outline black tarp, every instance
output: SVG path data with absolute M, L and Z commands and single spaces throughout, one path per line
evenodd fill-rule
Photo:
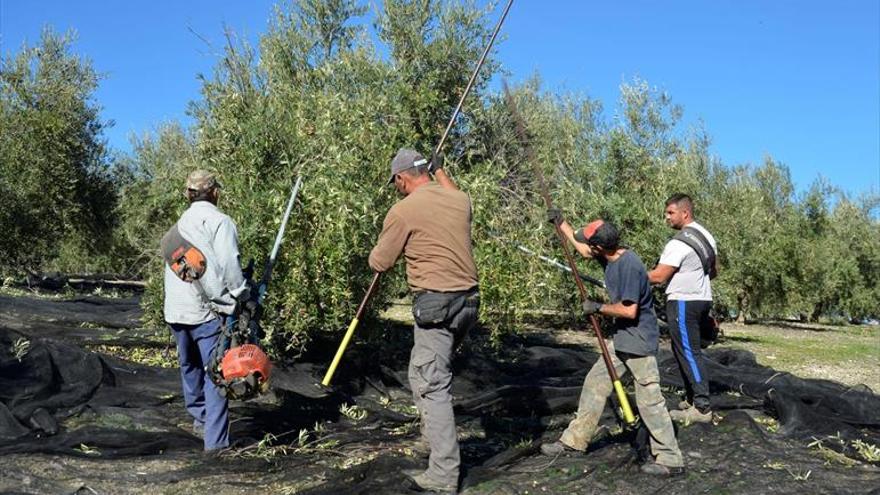
M 267 456 L 280 483 L 310 479 L 298 493 L 404 493 L 400 469 L 422 466 L 423 461 L 406 451 L 415 437 L 406 381 L 407 328 L 391 325 L 385 330 L 398 338 L 354 345 L 347 354 L 333 390 L 325 391 L 316 386 L 334 345 L 321 346 L 296 365 L 279 363 L 271 394 L 258 401 L 232 404 L 233 435 L 243 440 L 237 450 L 218 460 L 203 460 L 200 440 L 190 433 L 182 403 L 177 369 L 136 365 L 83 348 L 103 341 L 136 346 L 143 338 L 136 298 L 119 300 L 97 298 L 51 301 L 0 296 L 0 454 L 45 454 L 121 460 L 134 457 L 181 456 L 198 460 L 184 476 L 213 476 L 231 470 L 259 485 L 266 466 L 244 454 L 289 444 L 290 449 Z M 868 493 L 880 486 L 880 470 L 860 457 L 854 446 L 856 440 L 880 446 L 880 397 L 863 387 L 847 387 L 836 382 L 803 379 L 758 365 L 750 353 L 723 347 L 707 351 L 712 400 L 723 419 L 718 425 L 695 425 L 679 430 L 679 440 L 690 467 L 688 477 L 659 481 L 638 473 L 629 443 L 631 433 L 618 433 L 611 409 L 607 408 L 600 437 L 586 454 L 551 459 L 538 454 L 539 442 L 555 439 L 574 412 L 584 375 L 598 357 L 586 346 L 557 344 L 549 337 L 514 337 L 499 352 L 476 333 L 455 362 L 457 372 L 453 387 L 464 462 L 464 485 L 469 493 L 640 493 L 669 492 Z M 662 350 L 659 360 L 670 408 L 679 401 L 673 390 L 682 385 L 671 353 Z M 858 467 L 830 464 L 815 455 L 815 442 L 859 461 Z M 339 412 L 341 404 L 357 405 L 367 417 L 352 419 Z M 755 417 L 776 417 L 780 426 L 775 433 L 755 421 Z M 306 448 L 296 442 L 299 430 L 309 430 Z M 346 459 L 364 458 L 346 467 Z

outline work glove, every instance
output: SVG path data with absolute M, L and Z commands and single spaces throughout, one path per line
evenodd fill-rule
M 444 158 L 442 154 L 432 153 L 431 159 L 430 161 L 428 170 L 433 173 L 443 168 Z
M 586 315 L 592 315 L 598 313 L 603 304 L 599 302 L 587 299 L 589 300 L 584 301 L 583 305 L 583 309 Z
M 252 335 L 258 338 L 262 337 L 257 321 L 257 314 L 259 310 L 259 303 L 254 299 L 249 299 L 240 306 L 240 311 L 238 315 L 237 325 L 238 329 L 243 335 L 250 336 Z
M 549 208 L 547 211 L 547 218 L 549 223 L 556 225 L 562 224 L 563 219 L 561 211 L 557 208 Z

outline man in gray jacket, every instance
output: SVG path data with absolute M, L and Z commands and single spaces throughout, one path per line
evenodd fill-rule
M 196 170 L 187 177 L 185 195 L 191 205 L 181 216 L 175 227 L 178 238 L 197 250 L 201 268 L 196 278 L 181 276 L 166 263 L 164 275 L 164 317 L 176 338 L 186 410 L 194 417 L 193 431 L 204 436 L 205 451 L 215 451 L 229 446 L 228 400 L 221 395 L 205 371 L 225 318 L 234 312 L 237 300 L 246 296 L 247 286 L 240 266 L 237 232 L 235 223 L 217 207 L 221 186 L 213 173 L 203 170 Z

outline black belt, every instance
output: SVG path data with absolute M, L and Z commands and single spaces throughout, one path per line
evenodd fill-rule
M 462 296 L 466 297 L 465 303 L 464 305 L 468 307 L 478 307 L 480 302 L 479 285 L 473 286 L 475 287 L 460 291 L 441 291 L 421 290 L 413 292 L 413 299 L 417 299 L 420 294 L 428 293 L 443 294 L 451 296 Z

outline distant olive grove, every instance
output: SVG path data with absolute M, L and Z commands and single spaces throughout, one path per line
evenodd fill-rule
M 270 26 L 255 47 L 228 36 L 224 56 L 203 80 L 201 98 L 191 104 L 192 128 L 169 122 L 135 140 L 131 154 L 110 153 L 94 92 L 100 79 L 88 59 L 75 55 L 70 37 L 46 30 L 39 44 L 3 56 L 0 78 L 0 198 L 0 269 L 8 276 L 52 270 L 71 272 L 110 271 L 144 278 L 150 282 L 143 302 L 156 322 L 162 290 L 158 240 L 185 207 L 180 188 L 187 171 L 199 167 L 217 170 L 224 185 L 220 206 L 238 222 L 243 256 L 261 259 L 270 247 L 288 188 L 300 172 L 306 178 L 270 292 L 267 331 L 275 353 L 295 352 L 317 332 L 339 331 L 353 314 L 371 276 L 366 260 L 385 212 L 397 198 L 386 185 L 388 161 L 398 147 L 411 146 L 428 153 L 436 142 L 489 33 L 495 14 L 464 3 L 385 0 L 375 21 L 375 37 L 368 36 L 362 8 L 352 0 L 300 0 L 273 13 Z M 696 199 L 696 217 L 714 233 L 720 247 L 720 274 L 715 283 L 716 303 L 724 316 L 740 318 L 860 319 L 880 316 L 880 198 L 876 194 L 853 197 L 819 178 L 804 192 L 796 193 L 786 166 L 768 156 L 761 164 L 731 165 L 710 154 L 710 138 L 701 130 L 681 130 L 682 108 L 642 79 L 622 85 L 618 107 L 609 112 L 589 96 L 544 92 L 537 76 L 512 90 L 529 129 L 529 143 L 551 184 L 553 197 L 573 224 L 602 216 L 620 225 L 624 239 L 650 266 L 672 233 L 663 223 L 663 201 L 673 192 L 687 192 Z M 569 278 L 516 249 L 516 244 L 559 257 L 531 169 L 503 99 L 487 84 L 501 69 L 492 61 L 484 70 L 445 151 L 446 167 L 474 201 L 474 242 L 484 300 L 482 322 L 496 334 L 515 331 L 522 319 L 538 309 L 576 309 L 575 290 Z M 400 267 L 384 283 L 369 316 L 405 291 Z M 585 271 L 597 274 L 596 265 L 583 264 Z

